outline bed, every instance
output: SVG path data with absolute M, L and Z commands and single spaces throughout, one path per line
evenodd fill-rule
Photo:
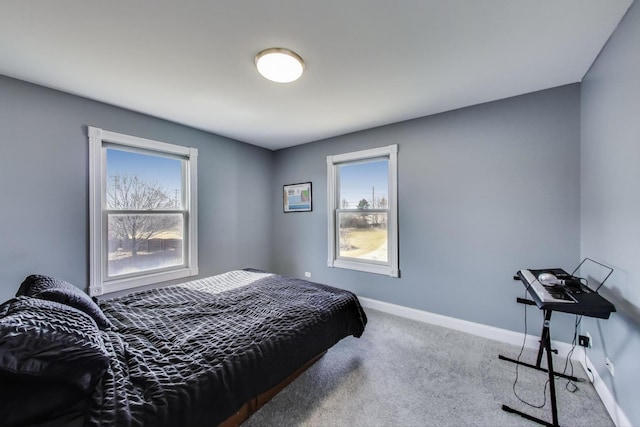
M 234 271 L 173 286 L 137 292 L 118 298 L 95 302 L 66 282 L 44 276 L 29 276 L 21 286 L 16 297 L 0 306 L 0 380 L 9 386 L 0 391 L 0 415 L 6 424 L 114 426 L 195 426 L 238 425 L 342 338 L 362 336 L 367 320 L 356 296 L 351 292 L 298 279 L 248 269 Z

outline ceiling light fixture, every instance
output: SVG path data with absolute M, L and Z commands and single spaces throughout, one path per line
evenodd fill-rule
M 269 48 L 258 53 L 255 57 L 254 62 L 260 74 L 267 79 L 279 83 L 286 83 L 295 81 L 301 76 L 304 69 L 304 62 L 300 56 L 291 50 L 283 48 Z

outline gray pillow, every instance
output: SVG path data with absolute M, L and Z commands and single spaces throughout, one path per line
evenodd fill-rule
M 75 386 L 84 392 L 90 392 L 109 366 L 109 355 L 105 347 L 100 331 L 94 321 L 86 314 L 72 307 L 52 301 L 22 296 L 8 301 L 0 306 L 0 373 L 13 375 L 44 378 Z
M 15 296 L 28 296 L 57 302 L 68 305 L 82 311 L 91 317 L 96 323 L 100 329 L 113 329 L 113 325 L 106 317 L 98 305 L 85 293 L 77 287 L 63 280 L 43 275 L 30 275 L 24 280 Z

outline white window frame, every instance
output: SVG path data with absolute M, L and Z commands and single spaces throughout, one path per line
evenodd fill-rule
M 90 233 L 90 276 L 89 293 L 93 296 L 186 277 L 198 275 L 197 232 L 197 165 L 198 149 L 181 146 L 108 131 L 95 127 L 88 126 L 87 131 L 89 139 Z M 107 146 L 111 147 L 136 150 L 154 154 L 177 156 L 186 160 L 185 183 L 184 195 L 186 210 L 183 240 L 186 240 L 185 249 L 185 262 L 182 266 L 138 274 L 134 276 L 108 279 L 107 272 L 108 246 L 106 204 L 106 192 Z
M 328 216 L 328 257 L 327 266 L 334 268 L 342 268 L 396 277 L 400 277 L 398 249 L 398 210 L 397 187 L 397 162 L 398 144 L 343 154 L 327 156 L 327 194 Z M 378 158 L 385 158 L 389 159 L 388 168 L 389 202 L 387 223 L 388 241 L 388 262 L 384 263 L 378 261 L 358 260 L 351 258 L 341 258 L 337 249 L 338 240 L 337 235 L 337 214 L 340 209 L 338 167 L 342 164 L 371 160 Z

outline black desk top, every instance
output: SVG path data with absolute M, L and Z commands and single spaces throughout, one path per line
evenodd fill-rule
M 574 303 L 552 302 L 542 302 L 538 296 L 529 286 L 529 284 L 519 271 L 517 276 L 527 289 L 538 308 L 551 310 L 561 312 L 605 319 L 609 318 L 611 313 L 616 311 L 615 306 L 603 297 L 582 284 L 578 287 L 573 287 L 567 286 L 563 288 L 577 301 Z M 551 273 L 559 278 L 572 277 L 563 270 L 558 268 L 538 270 L 531 269 L 529 270 L 536 278 L 542 273 Z

